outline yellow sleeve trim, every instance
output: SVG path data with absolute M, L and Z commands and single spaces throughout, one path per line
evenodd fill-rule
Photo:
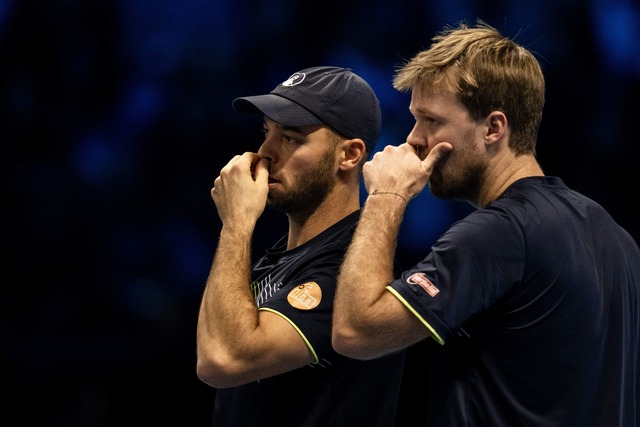
M 390 285 L 385 288 L 397 297 L 404 306 L 412 312 L 427 328 L 430 332 L 432 338 L 441 345 L 445 344 L 444 340 L 426 320 L 394 289 Z
M 258 310 L 263 310 L 271 312 L 279 316 L 288 322 L 300 335 L 308 347 L 312 354 L 314 359 L 312 364 L 316 364 L 320 361 L 313 347 L 310 343 L 306 337 L 293 321 L 281 313 L 277 311 L 270 308 L 262 307 Z

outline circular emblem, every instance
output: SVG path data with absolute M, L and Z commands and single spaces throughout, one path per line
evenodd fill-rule
M 320 286 L 315 282 L 307 282 L 297 286 L 289 292 L 287 299 L 290 305 L 301 310 L 310 310 L 318 306 L 322 298 L 322 292 Z
M 294 86 L 299 84 L 305 79 L 306 75 L 307 74 L 303 73 L 297 72 L 290 76 L 287 80 L 282 83 L 282 86 L 286 86 L 289 87 Z

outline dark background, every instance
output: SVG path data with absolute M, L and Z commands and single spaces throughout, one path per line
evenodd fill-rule
M 640 92 L 640 6 L 634 0 L 582 1 L 324 1 L 320 2 L 180 0 L 12 1 L 0 1 L 0 124 L 0 240 L 4 248 L 0 293 L 0 351 L 3 418 L 18 417 L 17 425 L 35 424 L 40 426 L 209 425 L 214 391 L 195 376 L 195 332 L 199 302 L 221 226 L 208 192 L 218 172 L 232 155 L 256 150 L 261 140 L 260 120 L 236 114 L 230 106 L 234 97 L 268 92 L 295 71 L 318 64 L 350 67 L 371 83 L 383 107 L 383 133 L 379 146 L 402 143 L 413 124 L 407 109 L 409 96 L 395 92 L 390 83 L 396 66 L 430 44 L 431 37 L 445 25 L 481 18 L 537 53 L 547 77 L 547 99 L 537 152 L 547 174 L 560 176 L 568 185 L 602 203 L 638 241 L 638 102 Z M 470 210 L 467 205 L 436 200 L 426 192 L 410 204 L 397 252 L 406 265 L 423 257 L 430 243 L 453 221 Z M 259 221 L 254 249 L 260 252 L 286 231 L 285 217 L 268 211 Z M 408 415 L 430 396 L 406 393 L 403 407 Z M 420 371 L 420 347 L 414 348 L 408 368 Z M 283 402 L 295 399 L 295 392 L 283 395 Z M 420 382 L 413 374 L 408 384 Z

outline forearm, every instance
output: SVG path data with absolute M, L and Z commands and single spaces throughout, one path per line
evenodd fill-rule
M 398 310 L 403 310 L 396 299 L 386 290 L 386 286 L 393 280 L 393 268 L 398 232 L 405 212 L 406 202 L 395 194 L 377 194 L 368 196 L 351 244 L 347 251 L 339 275 L 334 310 L 334 343 L 355 357 L 366 358 L 394 349 L 387 347 L 390 342 L 387 336 Z M 357 348 L 366 349 L 367 354 L 361 353 Z
M 351 303 L 363 302 L 367 305 L 373 305 L 383 292 L 384 288 L 393 278 L 393 268 L 398 232 L 405 212 L 406 204 L 401 198 L 392 194 L 380 194 L 367 197 L 354 237 L 345 257 L 341 271 L 341 281 L 347 282 L 346 286 L 354 286 L 357 282 L 359 290 L 366 290 L 368 298 L 364 300 L 359 297 L 354 299 Z
M 223 226 L 218 245 L 203 295 L 198 320 L 197 335 L 198 372 L 201 377 L 211 377 L 213 371 L 223 367 L 229 368 L 231 361 L 238 359 L 237 355 L 245 353 L 244 349 L 251 344 L 247 342 L 258 322 L 258 314 L 255 302 L 250 290 L 251 250 L 251 238 L 252 230 L 233 231 Z

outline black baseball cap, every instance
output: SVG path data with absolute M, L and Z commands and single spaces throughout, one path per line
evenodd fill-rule
M 284 126 L 304 126 L 325 124 L 347 138 L 359 138 L 363 140 L 370 155 L 374 151 L 381 129 L 381 112 L 378 99 L 369 84 L 350 69 L 331 66 L 319 66 L 301 70 L 293 74 L 274 89 L 269 94 L 236 98 L 231 105 L 236 111 L 248 114 L 260 112 Z

